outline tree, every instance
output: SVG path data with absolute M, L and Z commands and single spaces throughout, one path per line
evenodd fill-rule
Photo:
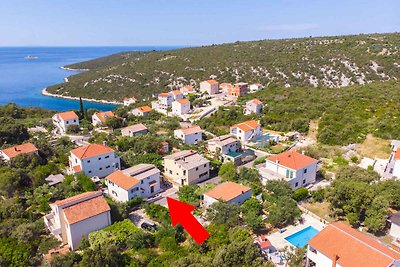
M 198 185 L 185 185 L 181 187 L 180 187 L 178 192 L 177 193 L 179 197 L 179 200 L 184 202 L 195 206 L 199 206 L 200 202 L 200 197 L 196 192 L 196 190 L 200 189 Z
M 95 191 L 97 188 L 96 184 L 87 176 L 83 173 L 80 173 L 76 175 L 76 180 L 78 181 L 82 188 L 84 192 L 93 191 Z
M 293 192 L 293 199 L 295 199 L 297 201 L 301 201 L 307 199 L 309 196 L 309 190 L 307 188 L 303 187 L 298 189 Z
M 23 180 L 21 176 L 16 170 L 11 168 L 7 166 L 0 168 L 0 193 L 9 197 L 16 193 L 20 189 L 21 189 L 20 185 L 22 181 Z
M 104 244 L 93 247 L 84 251 L 80 265 L 81 266 L 104 267 L 102 266 L 111 267 L 125 266 L 126 262 L 126 257 L 123 257 L 119 251 L 116 245 L 112 244 L 104 243 Z
M 370 231 L 375 233 L 384 230 L 386 226 L 386 220 L 388 216 L 388 212 L 389 204 L 388 200 L 383 196 L 377 196 L 372 202 L 372 203 L 368 209 L 367 207 L 366 213 L 366 217 L 364 222 L 365 226 L 367 226 Z
M 247 212 L 244 216 L 244 221 L 247 226 L 253 231 L 255 231 L 263 227 L 263 221 L 261 216 L 254 212 Z
M 79 101 L 80 106 L 79 113 L 80 116 L 79 117 L 80 119 L 84 119 L 85 117 L 85 111 L 82 98 L 80 96 Z
M 207 209 L 207 215 L 210 221 L 215 224 L 220 224 L 224 225 L 228 227 L 233 227 L 239 225 L 240 221 L 240 217 L 239 216 L 240 212 L 240 208 L 237 205 L 233 204 L 229 204 L 223 203 L 218 201 L 210 205 Z
M 237 174 L 236 167 L 233 162 L 230 162 L 222 164 L 219 170 L 218 175 L 225 181 L 236 181 L 237 179 Z
M 80 132 L 81 130 L 80 126 L 78 125 L 69 125 L 67 128 L 67 134 L 76 134 Z
M 268 180 L 265 186 L 265 188 L 269 191 L 273 193 L 273 197 L 278 198 L 278 197 L 287 196 L 292 196 L 292 191 L 288 182 L 287 181 L 279 180 Z
M 270 211 L 268 217 L 268 221 L 274 226 L 279 226 L 291 224 L 297 219 L 300 217 L 301 213 L 298 207 L 297 208 L 297 204 L 292 198 L 285 196 L 278 198 L 276 202 L 271 206 Z
M 123 119 L 118 117 L 108 117 L 106 120 L 105 124 L 106 126 L 111 128 L 113 129 L 117 129 L 122 127 L 123 125 Z

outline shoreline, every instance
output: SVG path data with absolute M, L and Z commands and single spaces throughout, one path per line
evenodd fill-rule
M 75 69 L 69 68 L 62 66 L 59 68 L 64 70 L 78 72 L 80 71 L 83 72 L 85 71 L 89 71 L 89 69 Z
M 79 100 L 80 98 L 78 97 L 66 96 L 50 93 L 47 90 L 47 88 L 45 88 L 41 90 L 41 94 L 45 96 L 57 98 L 61 98 L 71 100 Z M 123 103 L 122 102 L 114 101 L 101 100 L 84 98 L 82 96 L 82 100 L 88 102 L 100 103 L 105 104 L 119 105 L 123 105 Z

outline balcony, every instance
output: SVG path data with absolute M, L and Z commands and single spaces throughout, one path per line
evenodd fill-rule
M 44 216 L 44 220 L 45 224 L 51 233 L 52 234 L 57 237 L 61 235 L 61 228 L 55 221 L 54 215 L 51 213 L 49 214 Z

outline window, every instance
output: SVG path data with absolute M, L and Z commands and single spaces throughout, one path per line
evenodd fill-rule
M 296 182 L 295 185 L 295 187 L 298 187 L 298 182 Z
M 106 169 L 110 168 L 110 165 L 109 165 L 105 167 L 108 168 Z
M 99 157 L 98 160 L 101 160 L 101 157 Z
M 304 185 L 306 183 L 306 179 L 304 179 L 303 182 Z
M 99 170 L 102 170 L 102 168 L 99 168 Z
M 169 172 L 172 176 L 172 170 L 169 170 Z
M 183 175 L 186 175 L 186 170 L 184 170 L 183 173 Z
M 141 180 L 141 184 L 143 184 L 143 180 Z
M 305 167 L 304 172 L 304 174 L 307 173 L 307 169 Z
M 198 171 L 198 169 L 200 168 L 196 167 L 196 171 Z
M 109 155 L 104 158 L 107 159 L 110 157 L 110 156 Z
M 204 167 L 207 167 L 207 164 L 204 164 Z
M 93 172 L 92 171 L 88 171 L 89 174 Z
M 87 163 L 90 163 L 90 160 L 88 160 Z

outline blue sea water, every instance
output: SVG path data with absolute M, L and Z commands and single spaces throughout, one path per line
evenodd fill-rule
M 285 238 L 290 243 L 298 248 L 302 248 L 306 246 L 309 240 L 311 240 L 319 231 L 313 227 L 311 226 L 309 226 Z
M 79 101 L 42 96 L 40 91 L 48 86 L 63 82 L 64 78 L 77 73 L 61 69 L 60 67 L 70 64 L 84 61 L 120 52 L 127 51 L 167 50 L 177 48 L 175 47 L 0 47 L 0 106 L 11 102 L 21 106 L 32 107 L 38 107 L 53 110 L 62 111 L 74 109 L 79 109 Z M 85 102 L 85 108 L 95 108 L 101 110 L 112 110 L 117 106 L 91 102 Z M 38 59 L 25 59 L 24 57 L 29 55 L 36 56 Z

